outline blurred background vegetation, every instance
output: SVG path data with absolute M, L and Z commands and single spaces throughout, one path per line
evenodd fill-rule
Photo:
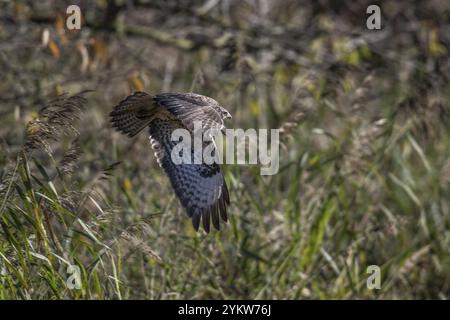
M 166 0 L 92 1 L 0 1 L 0 285 L 1 299 L 202 299 L 362 299 L 448 299 L 450 294 L 450 171 L 449 98 L 450 2 L 446 0 L 412 1 L 382 0 L 382 30 L 366 30 L 367 8 L 373 1 Z M 281 128 L 280 172 L 273 176 L 260 176 L 258 166 L 223 165 L 231 194 L 230 223 L 219 232 L 195 233 L 155 160 L 145 133 L 131 140 L 111 130 L 107 113 L 127 94 L 140 90 L 151 93 L 192 91 L 215 98 L 234 115 L 229 128 Z M 65 28 L 67 6 L 78 3 L 83 13 L 82 30 L 69 31 Z M 381 267 L 381 290 L 369 290 L 366 285 L 368 265 Z M 67 287 L 71 264 L 81 269 L 81 289 Z

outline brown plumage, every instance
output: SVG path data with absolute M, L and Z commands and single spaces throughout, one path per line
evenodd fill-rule
M 201 221 L 206 232 L 210 231 L 210 222 L 218 231 L 220 227 L 220 218 L 224 221 L 228 221 L 227 212 L 227 207 L 230 203 L 229 194 L 225 180 L 218 164 L 173 164 L 171 157 L 171 152 L 176 143 L 170 139 L 174 129 L 184 128 L 193 133 L 194 121 L 202 121 L 203 129 L 224 129 L 224 119 L 231 118 L 227 110 L 220 106 L 214 99 L 193 93 L 165 93 L 152 96 L 143 92 L 136 92 L 126 98 L 117 105 L 110 114 L 113 127 L 122 133 L 132 137 L 141 132 L 144 128 L 149 127 L 150 139 L 158 162 L 168 176 L 175 193 L 191 219 L 195 230 L 198 230 Z

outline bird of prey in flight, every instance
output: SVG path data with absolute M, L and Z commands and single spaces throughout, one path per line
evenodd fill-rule
M 171 135 L 173 130 L 181 128 L 187 129 L 192 135 L 194 131 L 194 121 L 201 121 L 203 130 L 214 129 L 225 130 L 224 120 L 231 117 L 230 113 L 212 98 L 193 93 L 164 93 L 153 96 L 144 92 L 135 92 L 124 99 L 116 106 L 110 114 L 113 127 L 123 134 L 133 137 L 144 129 L 148 127 L 150 136 L 151 144 L 158 162 L 168 176 L 174 191 L 188 215 L 192 220 L 193 227 L 197 232 L 201 219 L 205 232 L 210 232 L 210 221 L 216 229 L 220 231 L 220 219 L 227 221 L 227 207 L 230 203 L 229 195 L 226 183 L 218 163 L 208 164 L 204 163 L 178 164 L 172 163 L 171 152 L 177 142 L 171 141 Z

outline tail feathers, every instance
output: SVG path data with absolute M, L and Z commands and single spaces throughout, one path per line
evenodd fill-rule
M 122 133 L 126 134 L 130 137 L 133 137 L 149 125 L 157 111 L 155 105 L 154 105 L 152 96 L 143 92 L 136 92 L 123 100 L 116 106 L 110 114 L 112 126 Z

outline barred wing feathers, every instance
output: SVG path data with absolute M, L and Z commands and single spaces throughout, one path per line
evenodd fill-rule
M 181 94 L 173 93 L 165 93 L 154 96 L 154 101 L 158 103 L 160 106 L 165 108 L 181 121 L 186 128 L 193 131 L 194 127 L 194 121 L 201 121 L 204 129 L 221 129 L 224 124 L 221 115 L 214 109 L 210 105 L 206 98 L 193 94 L 185 93 Z
M 113 110 L 110 114 L 112 126 L 122 133 L 128 135 L 129 137 L 133 137 L 149 125 L 154 116 L 159 111 L 153 101 L 153 97 L 143 92 L 136 92 L 123 100 L 113 109 Z
M 201 221 L 206 232 L 210 232 L 210 226 L 211 222 L 216 229 L 220 231 L 220 218 L 225 221 L 228 221 L 226 205 L 230 203 L 228 191 L 223 175 L 218 164 L 206 165 L 208 164 L 173 164 L 171 157 L 171 152 L 176 143 L 170 140 L 171 132 L 175 129 L 181 127 L 181 123 L 175 121 L 155 119 L 150 126 L 150 134 L 152 146 L 159 163 L 168 176 L 176 195 L 185 209 L 188 215 L 192 220 L 193 227 L 198 230 Z
M 151 142 L 158 162 L 168 176 L 173 189 L 177 197 L 191 219 L 195 230 L 198 230 L 201 221 L 205 230 L 209 232 L 211 223 L 218 231 L 220 227 L 220 219 L 227 222 L 227 206 L 230 202 L 227 186 L 222 173 L 218 164 L 173 164 L 171 157 L 171 152 L 176 143 L 171 140 L 171 135 L 174 129 L 185 128 L 193 132 L 195 120 L 202 120 L 203 129 L 217 128 L 221 129 L 224 125 L 221 115 L 207 103 L 209 98 L 193 94 L 161 94 L 154 96 L 141 92 L 135 92 L 120 102 L 110 114 L 113 127 L 122 133 L 132 137 L 148 126 L 150 131 Z

